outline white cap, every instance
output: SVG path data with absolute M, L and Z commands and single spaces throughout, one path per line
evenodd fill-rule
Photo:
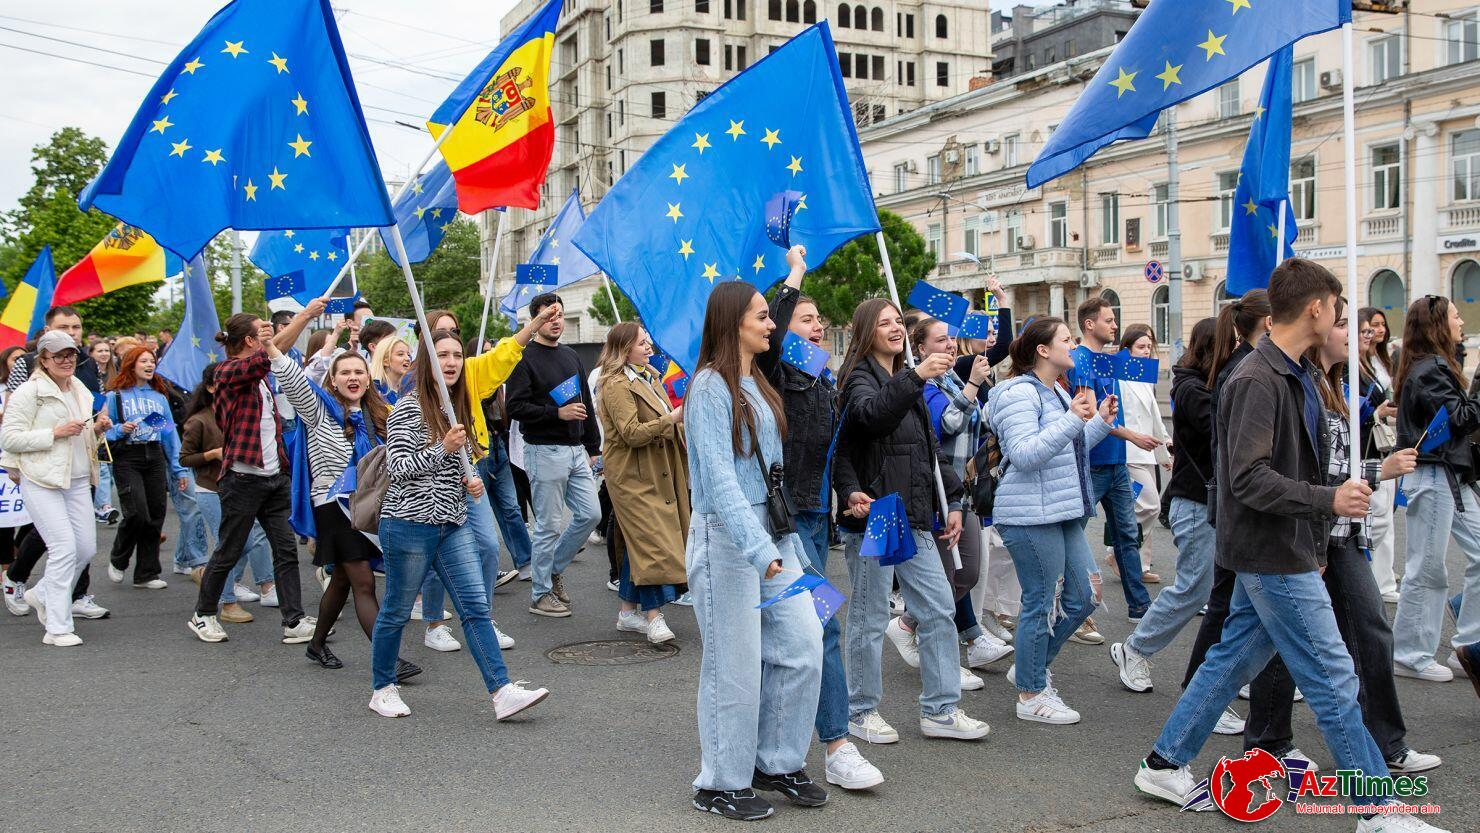
M 76 342 L 70 335 L 58 330 L 49 330 L 41 335 L 37 343 L 37 354 L 56 354 L 69 349 L 80 352 Z

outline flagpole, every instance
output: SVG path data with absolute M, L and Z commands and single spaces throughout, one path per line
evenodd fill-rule
M 232 309 L 233 314 L 241 313 L 243 309 L 241 285 L 240 253 L 241 247 L 240 235 L 236 229 L 232 229 L 230 237 L 231 254 L 230 261 Z
M 881 255 L 881 260 L 893 303 L 902 310 L 900 299 L 884 234 L 881 230 L 875 234 Z M 933 472 L 937 495 L 941 509 L 943 522 L 947 511 L 948 501 L 937 455 L 932 454 Z M 904 356 L 907 367 L 914 369 L 916 363 L 909 340 L 907 331 L 904 336 Z M 963 567 L 958 545 L 952 544 L 951 551 L 955 569 L 959 570 Z
M 488 271 L 488 277 L 485 286 L 485 298 L 475 352 L 481 355 L 485 341 L 486 328 L 489 315 L 501 243 L 505 232 L 508 213 L 508 208 L 498 213 L 499 217 L 495 235 L 493 251 Z
M 1349 20 L 1341 28 L 1343 71 L 1344 169 L 1345 177 L 1347 303 L 1350 311 L 1357 302 L 1357 182 L 1355 146 L 1356 142 L 1354 112 L 1354 70 L 1352 32 L 1352 25 Z M 1360 410 L 1358 404 L 1360 388 L 1357 317 L 1348 311 L 1348 384 L 1349 452 L 1350 478 L 1355 479 L 1359 476 L 1360 442 Z M 1280 244 L 1282 254 L 1284 242 L 1282 234 Z M 1285 215 L 1282 211 L 1280 220 L 1283 225 Z
M 611 304 L 613 317 L 616 323 L 621 323 L 622 321 L 614 295 L 611 288 L 610 282 L 605 273 L 602 273 L 603 284 L 610 303 Z
M 433 369 L 437 371 L 436 348 L 430 341 L 432 331 L 429 325 L 421 296 L 416 286 L 415 282 L 398 225 L 392 225 L 391 236 L 399 259 L 406 284 L 422 333 L 426 334 L 427 343 L 421 349 L 431 350 L 430 363 Z M 457 423 L 456 414 L 446 381 L 441 372 L 434 372 L 438 387 L 442 407 L 449 421 L 449 425 Z M 471 479 L 479 477 L 472 464 L 465 445 L 460 455 L 466 477 Z M 472 425 L 463 426 L 469 433 L 471 439 Z

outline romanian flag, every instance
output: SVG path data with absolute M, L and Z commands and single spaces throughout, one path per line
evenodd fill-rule
M 44 247 L 12 294 L 9 302 L 0 316 L 0 349 L 24 344 L 31 335 L 41 330 L 45 323 L 45 313 L 51 306 L 56 279 L 50 245 Z
M 500 43 L 458 87 L 428 120 L 429 130 L 436 139 L 450 129 L 440 148 L 456 183 L 460 211 L 473 215 L 489 208 L 510 206 L 538 208 L 540 191 L 553 151 L 554 127 L 550 104 L 549 78 L 556 28 L 563 0 L 548 0 L 545 6 Z
M 57 283 L 53 303 L 57 305 L 71 304 L 133 285 L 164 280 L 167 275 L 181 273 L 181 259 L 165 249 L 140 228 L 120 222 L 88 255 L 64 273 Z

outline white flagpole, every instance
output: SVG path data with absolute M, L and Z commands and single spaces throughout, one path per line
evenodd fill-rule
M 485 298 L 476 348 L 477 352 L 481 354 L 485 340 L 486 328 L 489 315 L 501 243 L 505 232 L 508 213 L 508 208 L 500 212 L 496 230 L 492 257 L 488 272 L 488 278 L 484 288 L 485 292 Z
M 1357 317 L 1354 313 L 1358 298 L 1357 291 L 1357 203 L 1356 142 L 1354 112 L 1354 73 L 1352 24 L 1348 22 L 1341 28 L 1343 71 L 1344 169 L 1345 179 L 1347 301 L 1348 307 L 1348 378 L 1349 456 L 1350 478 L 1359 478 L 1360 442 L 1360 414 L 1358 402 L 1361 395 L 1360 386 Z
M 1277 221 L 1277 235 L 1276 266 L 1283 262 L 1284 258 L 1287 221 L 1286 217 L 1288 201 L 1283 199 L 1279 202 Z
M 608 298 L 612 308 L 614 320 L 618 323 L 622 322 L 619 310 L 607 276 L 603 272 L 602 276 L 603 284 Z
M 422 332 L 426 335 L 427 343 L 423 345 L 423 349 L 430 350 L 431 363 L 433 368 L 437 367 L 435 345 L 431 343 L 431 329 L 427 320 L 424 304 L 416 285 L 404 247 L 404 242 L 397 225 L 391 227 L 392 238 L 402 269 L 407 288 Z M 441 400 L 441 405 L 451 425 L 457 423 L 456 414 L 446 381 L 439 371 L 435 375 Z M 467 477 L 471 479 L 479 477 L 471 462 L 466 445 L 460 456 Z M 463 426 L 472 439 L 472 425 Z
M 881 260 L 893 303 L 902 310 L 902 306 L 892 268 L 892 264 L 883 233 L 880 231 L 876 233 L 876 239 L 881 255 Z M 943 515 L 942 522 L 947 511 L 948 501 L 940 469 L 938 456 L 932 455 L 933 472 L 937 495 Z M 914 368 L 916 364 L 907 331 L 904 338 L 904 356 L 907 367 Z M 962 569 L 962 563 L 958 546 L 953 545 L 951 549 L 955 569 Z

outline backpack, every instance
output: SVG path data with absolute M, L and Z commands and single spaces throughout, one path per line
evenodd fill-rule
M 985 522 L 992 517 L 996 493 L 1003 475 L 1008 467 L 995 431 L 984 422 L 982 429 L 981 444 L 965 466 L 965 483 L 966 495 L 971 503 L 972 511 Z
M 355 491 L 349 496 L 350 523 L 354 529 L 366 533 L 377 534 L 382 504 L 389 485 L 385 455 L 385 444 L 376 446 L 359 459 L 356 466 L 356 480 Z

